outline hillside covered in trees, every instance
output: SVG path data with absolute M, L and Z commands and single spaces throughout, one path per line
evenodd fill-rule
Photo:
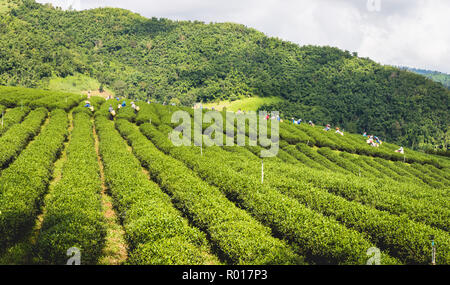
M 425 148 L 435 146 L 446 148 L 450 141 L 450 112 L 449 107 L 450 91 L 442 85 L 419 75 L 393 67 L 380 65 L 367 58 L 359 58 L 357 54 L 330 47 L 302 46 L 266 36 L 262 33 L 239 24 L 178 21 L 154 18 L 149 19 L 122 9 L 105 8 L 81 11 L 66 11 L 29 0 L 0 0 L 0 85 L 4 85 L 48 88 L 50 79 L 82 74 L 98 80 L 103 87 L 111 88 L 117 95 L 138 99 L 152 99 L 189 105 L 201 101 L 232 100 L 248 97 L 282 97 L 284 102 L 271 104 L 261 107 L 268 110 L 279 110 L 285 118 L 295 117 L 324 124 L 329 123 L 353 132 L 367 131 L 389 141 L 418 148 Z
M 450 75 L 445 73 L 440 72 L 414 68 L 404 67 L 401 68 L 405 69 L 410 71 L 424 76 L 436 82 L 439 82 L 449 89 L 450 89 Z

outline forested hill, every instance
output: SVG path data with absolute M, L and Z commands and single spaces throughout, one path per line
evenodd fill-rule
M 424 76 L 433 80 L 433 81 L 442 83 L 443 85 L 449 89 L 450 89 L 450 74 L 442 73 L 442 72 L 426 70 L 422 69 L 412 68 L 406 67 L 402 67 L 400 68 L 405 69 L 410 71 Z
M 262 33 L 238 24 L 205 24 L 201 22 L 179 22 L 156 18 L 148 19 L 125 10 L 105 8 L 82 11 L 64 11 L 29 0 L 0 0 L 0 85 L 20 85 L 30 87 L 45 87 L 51 78 L 83 74 L 98 80 L 105 87 L 111 88 L 119 95 L 143 99 L 149 97 L 162 101 L 172 101 L 187 105 L 200 101 L 204 102 L 225 99 L 235 99 L 250 96 L 275 96 L 284 98 L 285 102 L 267 106 L 266 109 L 281 111 L 285 117 L 293 116 L 323 124 L 328 123 L 342 127 L 347 131 L 358 132 L 365 130 L 391 142 L 417 147 L 449 145 L 450 114 L 449 105 L 450 91 L 441 85 L 416 74 L 388 66 L 384 66 L 346 51 L 328 47 L 302 46 L 268 37 Z

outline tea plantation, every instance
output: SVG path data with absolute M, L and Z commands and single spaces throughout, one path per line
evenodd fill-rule
M 264 265 L 367 264 L 375 248 L 377 262 L 381 264 L 432 264 L 432 239 L 435 245 L 435 264 L 450 264 L 450 158 L 404 149 L 404 155 L 395 151 L 400 147 L 384 141 L 379 147 L 369 146 L 362 135 L 345 133 L 344 137 L 332 131 L 326 132 L 322 127 L 281 121 L 279 147 L 276 157 L 260 158 L 262 146 L 250 146 L 252 125 L 247 122 L 245 130 L 237 124 L 231 126 L 235 135 L 215 133 L 215 138 L 237 142 L 239 134 L 245 136 L 246 146 L 209 146 L 195 146 L 175 146 L 168 136 L 178 124 L 172 122 L 172 114 L 181 110 L 193 117 L 195 110 L 191 108 L 136 102 L 139 112 L 132 109 L 130 100 L 105 99 L 66 93 L 9 87 L 0 87 L 0 110 L 2 122 L 0 130 L 0 264 L 66 264 L 70 257 L 67 250 L 75 248 L 81 253 L 81 264 L 186 265 Z M 202 130 L 210 129 L 211 123 L 202 123 Z M 85 107 L 87 99 L 94 111 Z M 116 111 L 116 117 L 110 114 L 111 107 Z M 126 107 L 117 108 L 125 100 Z M 199 143 L 193 135 L 191 143 Z

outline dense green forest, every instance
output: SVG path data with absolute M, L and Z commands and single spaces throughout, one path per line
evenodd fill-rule
M 0 0 L 0 85 L 35 87 L 46 87 L 51 78 L 60 78 L 80 74 L 93 78 L 101 83 L 101 88 L 111 88 L 117 95 L 132 98 L 174 102 L 189 105 L 199 101 L 208 102 L 222 100 L 232 100 L 255 96 L 264 97 L 282 97 L 284 102 L 262 106 L 268 110 L 279 110 L 286 119 L 292 116 L 320 124 L 330 123 L 352 132 L 367 131 L 389 141 L 418 148 L 447 147 L 450 141 L 450 118 L 449 105 L 450 91 L 440 84 L 419 75 L 393 67 L 380 65 L 367 58 L 360 58 L 357 54 L 331 47 L 301 46 L 275 38 L 268 37 L 262 33 L 239 24 L 178 21 L 154 18 L 149 19 L 122 9 L 105 8 L 81 11 L 66 11 L 29 0 Z
M 440 82 L 441 83 L 446 87 L 450 89 L 450 74 L 442 73 L 442 72 L 420 69 L 405 67 L 401 67 L 401 68 L 424 76 L 436 82 Z

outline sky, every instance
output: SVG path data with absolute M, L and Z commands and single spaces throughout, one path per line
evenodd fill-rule
M 382 64 L 413 67 L 450 73 L 450 0 L 444 0 L 162 0 L 36 0 L 41 3 L 48 3 L 65 8 L 71 6 L 77 10 L 89 9 L 99 7 L 115 7 L 124 8 L 148 17 L 168 18 L 174 20 L 197 20 L 207 22 L 235 22 L 254 28 L 268 35 L 302 45 L 332 46 L 358 53 L 362 57 L 368 57 Z

